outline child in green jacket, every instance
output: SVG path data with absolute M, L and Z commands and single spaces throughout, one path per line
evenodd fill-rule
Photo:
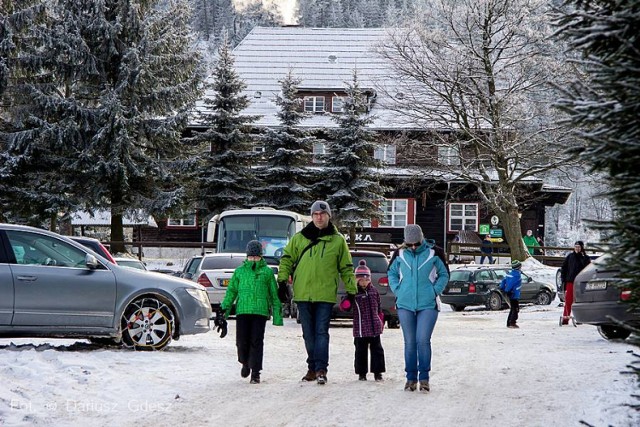
M 266 322 L 273 312 L 273 325 L 282 326 L 283 322 L 281 311 L 281 303 L 277 295 L 277 286 L 273 270 L 268 266 L 263 258 L 262 244 L 256 239 L 247 244 L 247 260 L 235 270 L 227 289 L 225 297 L 221 305 L 224 315 L 228 318 L 232 305 L 236 303 L 236 341 L 238 360 L 242 365 L 241 375 L 244 379 L 251 374 L 250 384 L 260 384 L 260 373 L 262 369 L 264 338 Z

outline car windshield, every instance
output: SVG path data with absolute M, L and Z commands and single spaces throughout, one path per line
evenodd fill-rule
M 455 271 L 455 270 L 451 272 L 449 281 L 469 281 L 470 273 L 469 271 Z
M 365 256 L 354 254 L 352 254 L 353 265 L 356 266 L 359 264 L 359 261 L 364 259 L 367 265 L 372 273 L 386 273 L 388 265 L 386 257 L 382 256 Z
M 236 257 L 205 257 L 202 262 L 201 268 L 202 270 L 223 269 L 234 269 L 241 265 L 244 261 L 245 257 L 238 256 Z

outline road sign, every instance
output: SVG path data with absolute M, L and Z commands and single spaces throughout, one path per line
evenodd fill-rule
M 495 228 L 490 230 L 490 235 L 493 239 L 493 237 L 500 238 L 503 236 L 503 230 L 498 228 Z
M 499 218 L 495 215 L 494 214 L 491 218 L 491 224 L 494 225 L 494 226 L 499 224 Z
M 479 227 L 479 234 L 484 235 L 489 234 L 490 232 L 490 225 L 488 224 L 480 224 Z

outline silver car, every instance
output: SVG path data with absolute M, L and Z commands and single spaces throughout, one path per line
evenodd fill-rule
M 0 337 L 34 336 L 55 337 L 78 337 L 98 341 L 106 340 L 139 350 L 160 350 L 182 335 L 204 333 L 210 330 L 211 307 L 205 289 L 192 282 L 174 277 L 115 265 L 76 242 L 58 234 L 27 226 L 0 224 Z

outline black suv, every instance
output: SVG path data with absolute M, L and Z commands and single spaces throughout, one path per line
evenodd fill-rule
M 371 282 L 376 288 L 380 296 L 381 304 L 385 319 L 388 328 L 398 328 L 399 324 L 396 306 L 396 299 L 388 284 L 387 272 L 388 264 L 388 260 L 385 254 L 381 252 L 362 250 L 350 250 L 354 266 L 358 265 L 363 258 L 371 271 Z M 334 305 L 332 316 L 337 319 L 346 318 L 353 318 L 352 311 L 342 312 L 339 308 L 339 304 L 346 293 L 344 288 L 344 284 L 340 282 L 338 293 L 338 302 Z
M 488 265 L 481 266 L 465 266 L 451 271 L 449 281 L 441 296 L 441 301 L 451 306 L 453 311 L 461 311 L 468 306 L 484 306 L 492 310 L 499 310 L 507 306 L 507 298 L 499 288 L 500 282 L 511 269 L 507 266 Z M 520 303 L 534 303 L 540 305 L 548 305 L 556 298 L 556 291 L 551 284 L 535 281 L 523 272 Z
M 607 259 L 609 255 L 604 255 L 588 265 L 577 275 L 574 281 L 574 301 L 572 309 L 576 322 L 597 326 L 599 333 L 606 339 L 626 339 L 632 332 L 616 322 L 624 322 L 628 325 L 636 328 L 640 327 L 640 309 L 631 310 L 629 305 L 625 303 L 631 296 L 631 291 L 624 288 L 622 280 L 617 278 L 619 271 L 607 265 Z

